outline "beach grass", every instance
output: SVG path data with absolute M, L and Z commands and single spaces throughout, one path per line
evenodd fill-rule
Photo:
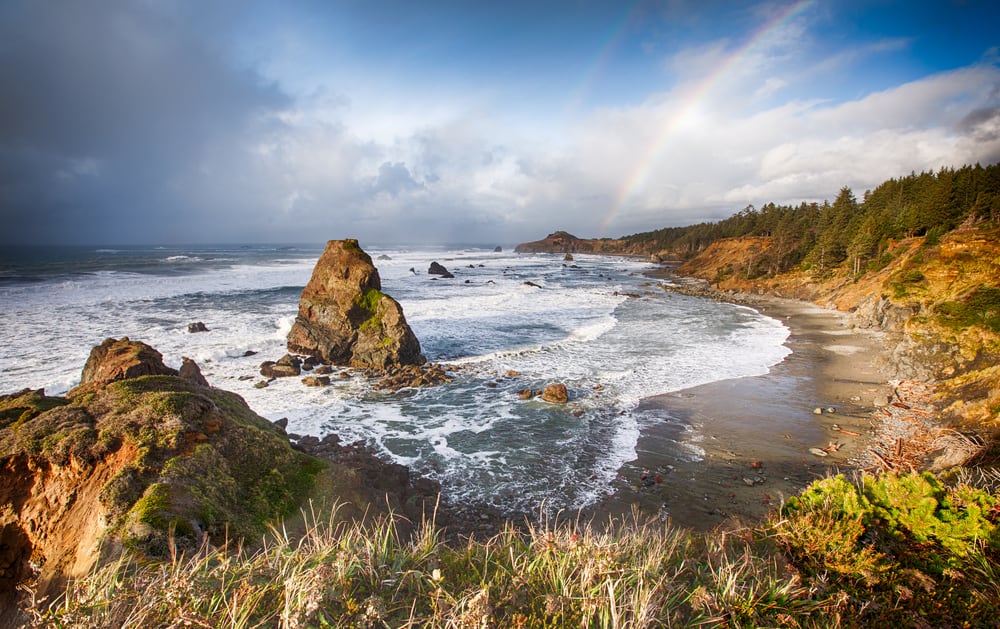
M 58 600 L 36 602 L 29 610 L 34 627 L 718 627 L 989 626 L 1000 614 L 1000 544 L 996 487 L 976 488 L 964 481 L 948 487 L 927 474 L 853 478 L 834 477 L 818 481 L 761 525 L 698 534 L 663 521 L 631 517 L 603 523 L 582 522 L 562 514 L 517 526 L 512 523 L 490 539 L 448 542 L 432 518 L 419 524 L 412 535 L 402 539 L 392 516 L 361 523 L 339 519 L 337 509 L 304 512 L 304 529 L 294 534 L 274 527 L 257 548 L 239 545 L 207 546 L 188 556 L 174 551 L 166 561 L 146 562 L 129 553 L 72 583 Z

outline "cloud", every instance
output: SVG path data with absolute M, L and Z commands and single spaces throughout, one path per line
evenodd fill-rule
M 167 2 L 38 3 L 25 0 L 0 6 L 0 84 L 18 88 L 0 90 L 0 207 L 7 241 L 106 242 L 314 241 L 351 236 L 378 243 L 455 242 L 507 243 L 535 238 L 561 227 L 582 235 L 613 235 L 725 216 L 747 204 L 832 198 L 843 184 L 860 191 L 905 172 L 1000 159 L 1000 71 L 991 59 L 844 101 L 810 98 L 810 86 L 830 72 L 847 72 L 866 55 L 903 46 L 903 40 L 889 40 L 800 69 L 789 56 L 790 50 L 809 50 L 815 41 L 804 19 L 749 48 L 724 38 L 673 51 L 661 66 L 671 70 L 670 84 L 637 104 L 601 107 L 571 119 L 547 114 L 524 115 L 523 101 L 510 101 L 476 83 L 467 94 L 428 97 L 432 88 L 417 81 L 393 88 L 374 77 L 367 89 L 337 81 L 336 72 L 284 83 L 237 62 L 232 45 L 236 27 L 224 19 Z
M 153 4 L 109 1 L 91 5 L 72 2 L 10 2 L 0 10 L 0 84 L 7 86 L 0 93 L 0 192 L 9 234 L 28 239 L 57 235 L 96 239 L 130 239 L 184 233 L 171 222 L 185 217 L 188 196 L 173 184 L 193 177 L 218 154 L 238 152 L 245 137 L 274 125 L 272 114 L 289 105 L 288 97 L 250 71 L 224 63 L 215 50 L 169 13 L 156 11 Z

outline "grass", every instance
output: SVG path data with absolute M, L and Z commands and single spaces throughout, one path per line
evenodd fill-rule
M 433 521 L 423 522 L 409 539 L 399 537 L 391 516 L 364 524 L 341 521 L 335 508 L 328 514 L 304 513 L 305 533 L 295 535 L 274 527 L 256 550 L 236 545 L 210 547 L 185 556 L 172 545 L 168 560 L 158 563 L 140 562 L 127 555 L 77 581 L 53 605 L 37 604 L 30 609 L 32 625 L 60 627 L 630 627 L 720 627 L 987 626 L 1000 614 L 1000 564 L 996 549 L 997 496 L 962 484 L 947 488 L 927 476 L 908 475 L 850 482 L 840 477 L 817 482 L 803 496 L 764 524 L 734 531 L 697 534 L 666 524 L 632 517 L 601 527 L 566 519 L 547 519 L 520 529 L 510 525 L 490 539 L 448 545 Z M 961 528 L 961 549 L 904 533 L 914 517 L 930 496 L 948 527 L 965 517 L 975 520 L 991 539 L 976 539 Z M 902 516 L 881 511 L 889 494 L 902 492 L 911 506 Z M 964 515 L 963 506 L 973 502 L 984 508 Z

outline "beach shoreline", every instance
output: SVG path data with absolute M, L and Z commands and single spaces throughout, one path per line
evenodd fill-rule
M 754 309 L 787 325 L 790 333 L 786 344 L 792 352 L 764 375 L 725 380 L 648 398 L 636 410 L 646 420 L 636 446 L 636 459 L 620 467 L 612 493 L 582 511 L 584 517 L 596 523 L 633 516 L 656 517 L 697 531 L 758 521 L 814 480 L 837 472 L 858 469 L 857 459 L 879 435 L 875 411 L 888 402 L 893 390 L 885 367 L 886 341 L 882 332 L 854 328 L 847 313 L 822 308 L 807 302 L 770 297 L 754 298 Z M 701 458 L 677 456 L 683 446 L 702 451 Z

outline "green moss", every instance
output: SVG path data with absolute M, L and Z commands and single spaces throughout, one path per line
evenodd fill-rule
M 980 286 L 960 301 L 947 301 L 936 305 L 934 309 L 938 320 L 942 324 L 955 329 L 962 329 L 973 326 L 978 326 L 1000 334 L 1000 288 L 988 286 Z
M 134 521 L 149 525 L 155 528 L 166 528 L 169 522 L 165 516 L 170 507 L 170 487 L 164 483 L 155 483 L 148 486 L 142 496 L 129 510 L 129 514 Z
M 34 390 L 26 389 L 17 393 L 0 396 L 0 429 L 9 426 L 14 427 L 24 424 L 44 412 L 68 404 L 68 400 L 64 398 L 45 396 L 42 389 Z
M 358 307 L 371 313 L 375 313 L 382 299 L 387 296 L 377 289 L 368 289 L 356 298 L 354 303 Z
M 383 298 L 386 298 L 385 294 L 376 289 L 368 289 L 356 298 L 354 304 L 356 308 L 360 310 L 364 318 L 359 327 L 361 331 L 369 333 L 374 333 L 379 331 L 383 328 L 383 324 L 379 307 Z

